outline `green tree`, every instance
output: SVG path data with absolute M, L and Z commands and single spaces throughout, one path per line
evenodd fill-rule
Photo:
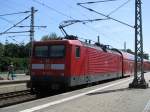
M 18 70 L 24 70 L 28 68 L 29 58 L 28 60 L 29 56 L 29 51 L 31 47 L 30 48 L 30 43 L 25 44 L 27 45 L 22 44 L 18 45 L 19 44 L 9 43 L 5 44 L 7 45 L 3 45 L 1 42 L 0 44 L 0 52 L 1 50 L 0 55 L 0 71 L 7 71 L 8 65 L 12 62 L 14 65 L 17 71 Z
M 30 42 L 26 44 L 25 47 L 25 51 L 26 57 L 29 57 L 30 56 L 31 48 L 31 42 Z
M 54 33 L 49 34 L 51 35 L 46 35 L 41 38 L 42 41 L 52 40 L 56 40 L 60 38 L 61 37 L 57 36 L 57 34 L 53 32 Z
M 0 45 L 0 57 L 4 56 L 4 46 L 1 42 Z
M 28 54 L 25 46 L 23 45 L 21 45 L 17 48 L 19 49 L 18 56 L 20 58 L 24 58 L 29 56 L 26 54 Z
M 58 37 L 56 33 L 52 33 L 49 35 L 49 39 L 57 39 Z
M 6 45 L 5 46 L 5 56 L 10 57 L 18 57 L 19 51 L 19 46 L 15 44 L 11 43 Z
M 41 39 L 42 41 L 46 41 L 49 40 L 49 36 L 47 35 L 43 36 Z

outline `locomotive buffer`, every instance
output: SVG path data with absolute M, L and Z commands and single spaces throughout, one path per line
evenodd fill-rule
M 141 4 L 141 0 L 135 0 L 135 57 L 134 72 L 134 77 L 133 82 L 129 84 L 129 88 L 148 88 L 148 84 L 146 82 L 144 77 L 143 62 L 143 41 L 142 26 L 142 15 Z

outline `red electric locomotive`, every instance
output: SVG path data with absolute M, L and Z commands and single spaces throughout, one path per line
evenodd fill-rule
M 94 45 L 79 41 L 80 40 L 69 40 L 65 39 L 67 40 L 52 40 L 46 41 L 34 42 L 33 50 L 33 54 L 31 62 L 31 78 L 32 88 L 39 91 L 39 90 L 44 89 L 50 89 L 64 87 L 68 87 L 80 85 L 94 82 L 109 79 L 121 77 L 133 74 L 134 64 L 133 66 L 134 60 L 133 62 L 134 57 L 128 53 L 124 53 L 116 49 L 107 49 L 107 47 L 103 45 Z

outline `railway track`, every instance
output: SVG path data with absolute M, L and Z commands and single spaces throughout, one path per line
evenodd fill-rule
M 26 90 L 22 91 L 12 92 L 10 93 L 0 94 L 0 108 L 8 106 L 13 105 L 20 103 L 27 102 L 28 101 L 35 100 L 36 99 L 36 95 L 32 95 L 30 91 L 31 90 Z
M 8 93 L 0 94 L 0 108 L 9 106 L 14 105 L 21 103 L 35 100 L 40 99 L 45 97 L 49 97 L 55 95 L 67 92 L 77 90 L 75 89 L 80 89 L 84 87 L 85 87 L 84 85 L 83 87 L 73 88 L 71 88 L 67 90 L 62 90 L 52 91 L 48 93 L 31 94 L 30 90 L 19 91 L 13 92 Z
M 78 86 L 73 88 L 73 87 L 66 90 L 60 90 L 48 92 L 41 94 L 31 94 L 30 89 L 21 91 L 12 92 L 8 93 L 0 94 L 0 108 L 5 107 L 12 105 L 13 105 L 25 102 L 36 100 L 41 98 L 48 97 L 59 94 L 72 91 L 79 89 L 82 89 L 83 88 L 92 86 L 108 82 L 115 80 L 118 80 L 116 79 L 110 79 L 112 80 L 103 81 L 86 85 Z

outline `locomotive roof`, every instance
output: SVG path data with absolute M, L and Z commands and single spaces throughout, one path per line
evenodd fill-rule
M 90 44 L 88 43 L 82 42 L 83 45 L 87 47 L 92 48 L 106 52 L 115 54 L 120 55 L 121 55 L 118 51 L 114 50 L 112 50 L 108 48 L 104 45 L 98 46 L 94 44 Z M 105 47 L 107 48 L 102 48 Z
M 54 44 L 70 44 L 75 45 L 82 46 L 81 42 L 78 40 L 72 40 L 65 39 L 61 40 L 54 40 L 40 41 L 35 41 L 34 44 L 38 45 L 47 44 L 51 44 L 49 43 Z

